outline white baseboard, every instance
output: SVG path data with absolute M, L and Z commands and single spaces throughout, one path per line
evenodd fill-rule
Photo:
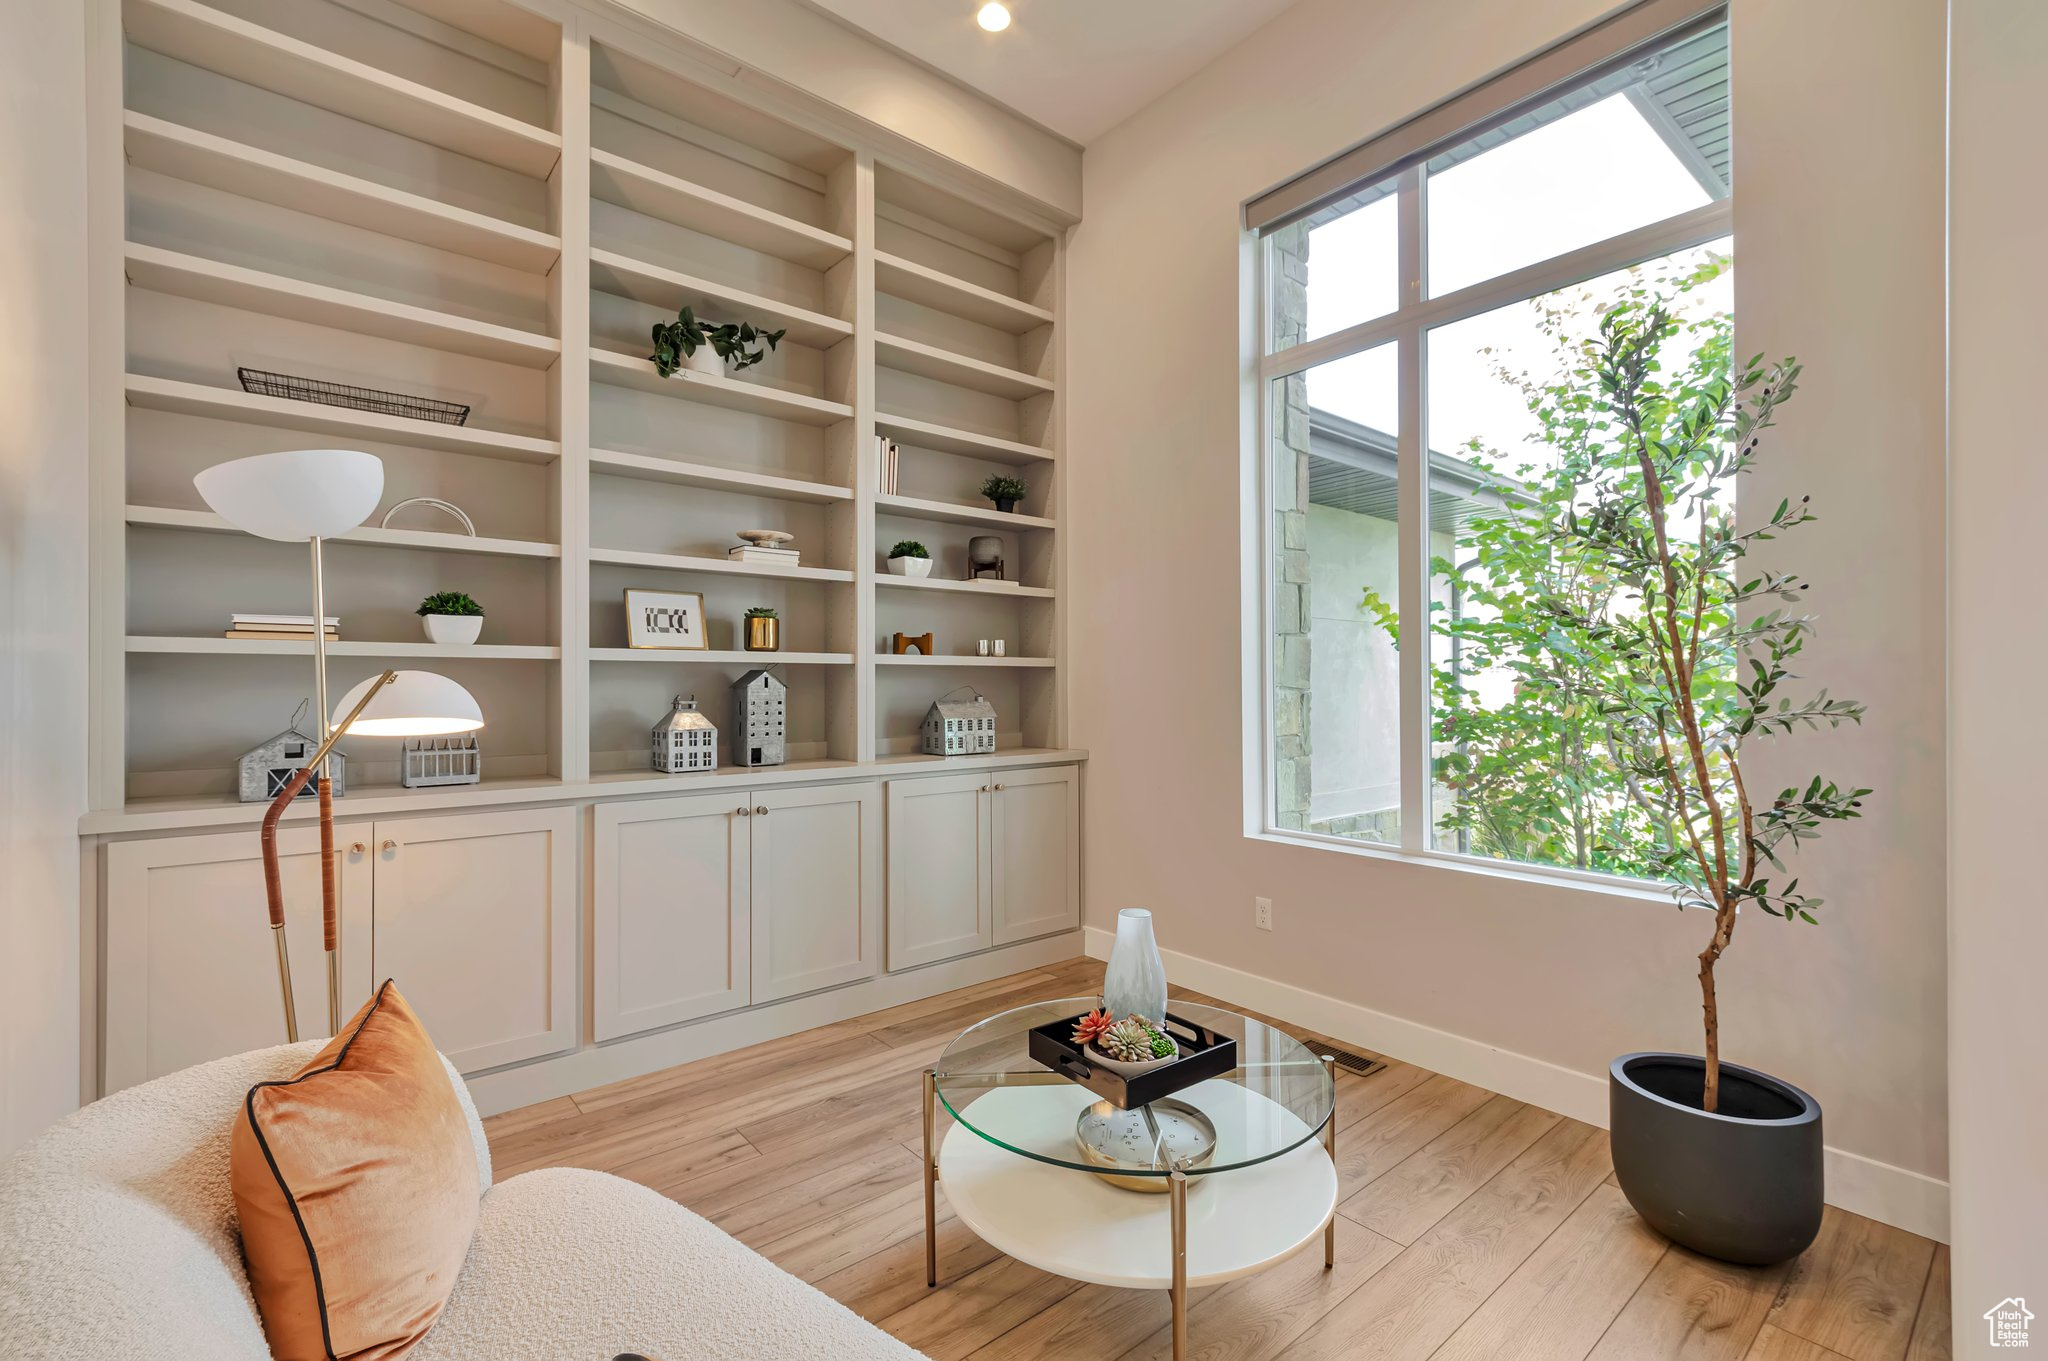
M 1170 951 L 1161 951 L 1170 978 L 1189 987 L 1369 1048 L 1373 1051 L 1601 1128 L 1608 1126 L 1607 1076 L 1578 1071 L 1225 965 Z M 1948 1183 L 1830 1146 L 1825 1151 L 1826 1200 L 1839 1208 L 1940 1241 L 1948 1241 Z M 1099 927 L 1084 928 L 1087 954 L 1106 960 L 1114 934 Z
M 879 976 L 858 983 L 581 1049 L 464 1078 L 479 1113 L 488 1116 L 954 990 L 1073 958 L 1084 945 L 1077 931 L 998 948 L 959 959 Z

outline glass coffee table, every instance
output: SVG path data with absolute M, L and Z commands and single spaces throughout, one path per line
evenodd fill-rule
M 955 1215 L 991 1246 L 1028 1265 L 1075 1280 L 1115 1287 L 1170 1291 L 1174 1358 L 1185 1357 L 1187 1290 L 1239 1278 L 1281 1262 L 1322 1234 L 1326 1269 L 1334 1263 L 1337 1192 L 1333 1063 L 1278 1029 L 1227 1010 L 1190 1003 L 1170 1003 L 1169 1017 L 1231 1036 L 1237 1041 L 1239 1068 L 1127 1113 L 1029 1057 L 1030 1030 L 1092 1010 L 1100 999 L 1076 998 L 1039 1003 L 998 1014 L 962 1032 L 922 1079 L 927 1285 L 937 1286 L 935 1191 L 942 1182 Z M 940 1147 L 936 1134 L 939 1103 L 956 1119 Z

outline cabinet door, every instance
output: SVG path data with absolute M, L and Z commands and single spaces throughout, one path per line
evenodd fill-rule
M 269 928 L 258 834 L 254 830 L 114 843 L 107 848 L 103 1091 L 107 1093 L 205 1061 L 286 1041 L 273 931 Z M 328 1035 L 317 829 L 293 827 L 279 833 L 289 952 L 300 1038 Z M 368 825 L 337 827 L 344 1002 L 367 993 L 370 968 L 368 857 L 349 848 L 369 835 Z
M 879 922 L 882 882 L 879 786 L 867 784 L 755 792 L 751 819 L 752 1001 L 760 1003 L 874 976 L 879 968 Z
M 888 968 L 895 970 L 959 956 L 992 944 L 991 877 L 987 824 L 988 777 L 966 776 L 893 780 L 888 783 Z
M 1080 922 L 1078 784 L 1074 767 L 1063 767 L 992 775 L 991 820 L 994 943 L 998 945 L 1077 928 Z
M 440 1049 L 465 1073 L 569 1049 L 576 1041 L 574 1005 L 576 882 L 575 810 L 567 807 L 454 816 L 379 820 L 375 827 L 372 956 L 374 979 L 394 978 Z
M 593 991 L 595 1039 L 606 1040 L 747 1005 L 750 999 L 749 876 L 747 794 L 738 792 L 600 805 L 595 809 L 593 896 Z

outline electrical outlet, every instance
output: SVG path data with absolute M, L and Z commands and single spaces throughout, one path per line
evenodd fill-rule
M 1254 919 L 1257 929 L 1268 931 L 1273 930 L 1273 906 L 1271 898 L 1261 897 L 1254 897 Z

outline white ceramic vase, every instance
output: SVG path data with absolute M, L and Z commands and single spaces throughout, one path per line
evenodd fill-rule
M 1103 994 L 1105 1008 L 1117 1019 L 1136 1015 L 1158 1026 L 1165 1025 L 1167 982 L 1153 932 L 1151 912 L 1140 908 L 1126 908 L 1119 911 L 1116 935 L 1106 969 Z
M 683 368 L 692 372 L 717 376 L 724 376 L 725 364 L 712 345 L 706 343 L 684 358 Z
M 903 577 L 920 578 L 928 577 L 932 567 L 931 559 L 916 557 L 894 557 L 887 560 L 888 571 L 892 574 Z
M 426 634 L 430 641 L 439 644 L 470 645 L 478 640 L 483 622 L 483 616 L 429 615 L 421 616 Z

